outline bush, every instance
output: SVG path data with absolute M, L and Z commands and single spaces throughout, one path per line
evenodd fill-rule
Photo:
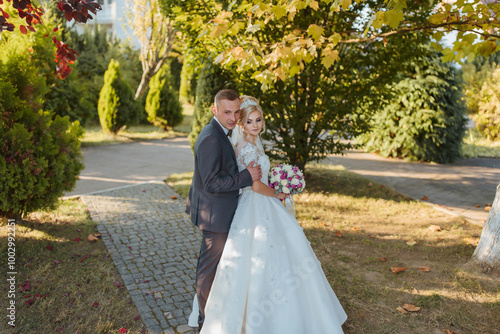
M 196 62 L 194 58 L 190 54 L 186 54 L 183 61 L 182 68 L 180 75 L 180 85 L 179 92 L 180 100 L 191 104 L 195 102 L 196 85 L 198 78 L 196 68 Z
M 395 97 L 382 110 L 378 111 L 370 121 L 371 131 L 359 138 L 367 151 L 376 152 L 383 156 L 397 157 L 412 160 L 431 161 L 441 163 L 451 162 L 461 157 L 461 146 L 465 128 L 465 106 L 462 99 L 461 80 L 456 71 L 451 65 L 442 63 L 439 54 L 431 54 L 414 62 L 414 72 L 408 77 L 393 85 L 392 89 Z
M 68 117 L 61 117 L 39 109 L 42 103 L 42 99 L 47 90 L 45 86 L 45 82 L 35 66 L 26 57 L 12 54 L 6 62 L 0 62 L 0 144 L 1 155 L 0 160 L 0 216 L 15 217 L 40 209 L 53 208 L 64 191 L 68 191 L 72 189 L 80 172 L 83 168 L 79 138 L 82 132 L 78 122 L 70 123 Z
M 104 76 L 104 83 L 100 93 L 98 108 L 99 117 L 102 129 L 116 134 L 124 125 L 130 125 L 136 122 L 139 116 L 140 109 L 138 104 L 134 99 L 134 93 L 130 87 L 121 75 L 119 64 L 112 59 Z
M 217 65 L 210 63 L 206 63 L 202 69 L 197 82 L 196 89 L 196 100 L 194 108 L 194 115 L 192 125 L 192 129 L 188 137 L 193 151 L 197 139 L 201 131 L 210 121 L 213 117 L 213 113 L 211 108 L 214 102 L 215 96 L 219 90 L 226 89 L 234 89 L 237 85 L 233 82 L 230 73 L 223 70 Z
M 486 80 L 479 94 L 478 111 L 475 115 L 471 115 L 480 133 L 489 140 L 495 140 L 500 138 L 500 67 L 497 67 L 491 75 L 491 77 Z
M 182 112 L 182 108 L 179 101 L 178 95 L 174 88 L 169 66 L 163 66 L 157 74 L 153 76 L 149 84 L 149 91 L 146 100 L 146 110 L 148 114 L 148 120 L 155 125 L 165 129 L 172 128 L 182 122 L 183 117 Z

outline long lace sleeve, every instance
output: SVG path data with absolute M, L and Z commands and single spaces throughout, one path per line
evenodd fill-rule
M 253 161 L 255 163 L 253 164 L 258 164 L 258 160 L 260 155 L 256 147 L 248 143 L 243 144 L 245 145 L 237 146 L 236 153 L 237 158 L 238 166 L 240 170 L 247 168 Z

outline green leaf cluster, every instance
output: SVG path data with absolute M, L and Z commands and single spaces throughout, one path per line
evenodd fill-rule
M 413 62 L 413 71 L 407 74 L 407 77 L 392 85 L 393 98 L 387 101 L 386 106 L 377 111 L 370 121 L 371 131 L 357 138 L 368 152 L 376 152 L 383 156 L 404 158 L 410 160 L 430 161 L 441 163 L 452 162 L 461 157 L 461 145 L 465 130 L 466 117 L 461 87 L 462 82 L 459 73 L 448 63 L 443 63 L 440 56 L 429 51 L 428 55 Z
M 7 61 L 0 61 L 0 216 L 17 217 L 36 210 L 54 207 L 58 199 L 64 192 L 72 189 L 80 172 L 83 168 L 79 137 L 83 134 L 78 122 L 71 123 L 67 117 L 62 117 L 41 109 L 43 97 L 47 90 L 44 78 L 39 74 L 38 70 L 26 55 L 11 54 Z
M 210 121 L 213 117 L 212 107 L 214 103 L 214 98 L 218 91 L 224 89 L 238 89 L 232 73 L 222 69 L 220 66 L 207 61 L 202 67 L 196 86 L 196 97 L 192 125 L 192 129 L 188 137 L 192 149 L 194 152 L 194 146 L 200 132 Z
M 134 92 L 128 84 L 123 78 L 120 71 L 119 63 L 111 59 L 107 70 L 104 75 L 104 82 L 99 96 L 98 109 L 100 123 L 103 130 L 115 134 L 124 126 L 136 123 L 140 114 L 140 107 L 138 103 L 134 98 Z
M 174 87 L 173 79 L 170 73 L 170 66 L 164 65 L 156 75 L 151 80 L 149 84 L 149 91 L 146 100 L 146 106 L 145 106 L 148 116 L 148 121 L 164 129 L 172 128 L 181 123 L 183 118 L 182 111 L 182 107 L 179 101 L 179 97 Z

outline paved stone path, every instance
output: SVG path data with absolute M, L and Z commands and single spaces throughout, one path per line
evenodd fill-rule
M 194 333 L 193 329 L 187 325 L 194 292 L 195 271 L 202 234 L 191 223 L 184 211 L 185 205 L 184 201 L 170 198 L 179 195 L 163 182 L 156 181 L 85 195 L 81 197 L 89 211 L 116 266 L 130 295 L 150 333 Z

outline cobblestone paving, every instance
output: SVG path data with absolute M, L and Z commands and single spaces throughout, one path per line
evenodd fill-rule
M 153 182 L 81 196 L 89 211 L 116 266 L 134 303 L 137 307 L 144 322 L 151 333 L 194 333 L 193 328 L 187 326 L 194 290 L 195 271 L 201 238 L 199 230 L 191 224 L 188 216 L 184 212 L 185 202 L 170 198 L 178 195 L 169 186 L 162 182 Z

